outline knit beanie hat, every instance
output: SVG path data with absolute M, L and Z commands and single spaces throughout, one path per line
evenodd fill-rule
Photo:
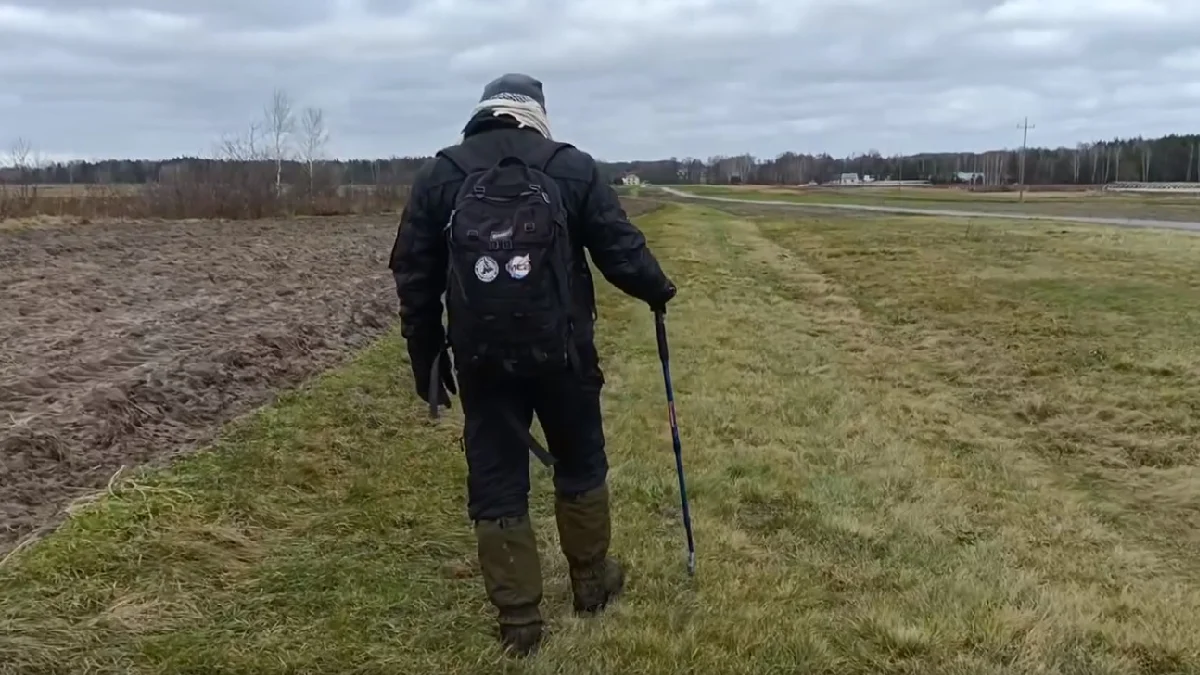
M 501 76 L 492 81 L 485 86 L 479 102 L 497 99 L 505 99 L 517 101 L 534 101 L 545 111 L 545 102 L 542 82 L 528 75 L 519 73 L 509 73 Z

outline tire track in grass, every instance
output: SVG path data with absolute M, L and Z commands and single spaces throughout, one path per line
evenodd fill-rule
M 1095 672 L 1124 672 L 1197 664 L 1198 643 L 1194 629 L 1200 622 L 1200 597 L 1187 574 L 1122 530 L 1111 526 L 1088 492 L 1077 490 L 1062 470 L 1029 453 L 1008 423 L 965 404 L 963 391 L 931 377 L 928 360 L 938 353 L 897 347 L 855 305 L 851 292 L 807 263 L 806 251 L 828 253 L 828 246 L 798 222 L 772 222 L 769 237 L 754 222 L 738 221 L 737 231 L 758 261 L 773 268 L 800 296 L 819 332 L 847 346 L 840 361 L 857 383 L 873 382 L 881 423 L 894 429 L 899 442 L 882 446 L 881 464 L 868 472 L 882 485 L 918 482 L 917 499 L 901 500 L 890 507 L 894 515 L 931 539 L 958 541 L 946 551 L 979 551 L 978 564 L 952 573 L 959 582 L 974 576 L 975 591 L 1010 596 L 990 618 L 1004 617 L 1020 639 L 1012 663 L 1027 667 L 1087 668 Z M 863 250 L 873 248 L 864 231 Z

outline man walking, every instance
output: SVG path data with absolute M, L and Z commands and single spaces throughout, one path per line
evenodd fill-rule
M 600 393 L 604 380 L 594 342 L 595 296 L 585 249 L 608 282 L 661 312 L 677 292 L 589 155 L 551 137 L 541 82 L 523 74 L 505 74 L 487 85 L 457 144 L 444 149 L 419 172 L 403 214 L 390 262 L 400 299 L 402 335 L 406 338 L 417 391 L 435 411 L 458 392 L 464 411 L 469 515 L 473 522 L 485 590 L 497 613 L 501 644 L 522 656 L 535 650 L 542 638 L 542 578 L 536 540 L 528 514 L 530 450 L 554 465 L 555 513 L 562 550 L 567 560 L 576 611 L 586 615 L 600 610 L 623 589 L 625 572 L 609 554 L 611 523 Z M 548 452 L 539 447 L 529 431 L 535 411 L 547 439 Z M 441 323 L 445 292 L 448 330 Z

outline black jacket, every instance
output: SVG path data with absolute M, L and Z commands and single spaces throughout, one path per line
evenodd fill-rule
M 613 188 L 602 179 L 592 156 L 571 146 L 561 149 L 546 166 L 546 173 L 558 181 L 569 218 L 569 225 L 580 277 L 576 282 L 577 316 L 588 318 L 576 324 L 577 338 L 591 342 L 595 315 L 594 285 L 583 249 L 587 250 L 605 278 L 625 293 L 650 304 L 665 303 L 674 294 L 673 286 L 648 248 L 643 234 L 630 222 Z M 414 182 L 408 203 L 404 209 L 390 260 L 399 298 L 402 335 L 411 343 L 420 342 L 436 350 L 443 334 L 442 316 L 448 257 L 443 229 L 453 207 L 455 193 L 466 176 L 449 160 L 437 156 L 422 167 Z M 495 162 L 507 155 L 527 157 L 550 142 L 534 130 L 516 128 L 506 120 L 492 117 L 468 124 L 463 142 L 479 159 Z

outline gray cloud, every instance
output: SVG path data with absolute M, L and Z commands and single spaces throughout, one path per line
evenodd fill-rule
M 1027 114 L 1036 125 L 1030 142 L 1054 145 L 1115 136 L 1193 131 L 1200 104 L 1200 3 L 1190 0 L 561 0 L 205 0 L 123 0 L 101 10 L 85 0 L 0 0 L 0 142 L 25 136 L 48 156 L 167 156 L 207 152 L 221 133 L 238 131 L 260 112 L 274 86 L 286 89 L 299 103 L 323 107 L 333 131 L 331 150 L 340 157 L 428 154 L 454 139 L 484 83 L 504 71 L 526 71 L 544 80 L 551 121 L 557 134 L 606 159 L 750 153 L 769 157 L 786 150 L 840 154 L 876 149 L 884 153 L 1005 147 L 1019 141 L 1016 125 Z

